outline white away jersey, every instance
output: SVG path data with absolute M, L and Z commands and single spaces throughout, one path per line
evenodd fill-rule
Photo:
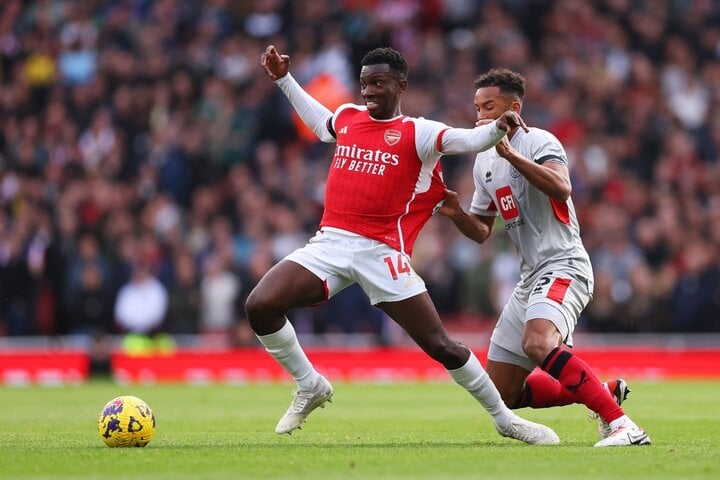
M 552 199 L 535 187 L 505 159 L 499 156 L 494 147 L 477 155 L 473 171 L 475 187 L 470 212 L 482 216 L 492 216 L 501 215 L 505 228 L 516 247 L 521 258 L 522 275 L 521 282 L 526 282 L 543 268 L 553 263 L 576 269 L 585 278 L 592 280 L 592 271 L 589 257 L 582 243 L 574 206 L 570 197 L 564 202 Z M 547 131 L 531 127 L 529 132 L 518 129 L 510 142 L 513 148 L 527 158 L 539 164 L 546 162 L 556 162 L 568 166 L 567 155 L 557 138 Z

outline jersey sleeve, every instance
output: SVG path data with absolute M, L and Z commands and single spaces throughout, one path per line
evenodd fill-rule
M 335 137 L 328 127 L 330 126 L 329 120 L 332 116 L 332 112 L 326 107 L 303 89 L 293 77 L 290 73 L 274 82 L 286 96 L 295 110 L 302 120 L 318 137 L 323 142 L 330 143 L 336 141 Z
M 498 215 L 498 211 L 490 192 L 485 188 L 481 173 L 481 163 L 476 159 L 473 169 L 473 179 L 475 187 L 469 211 L 473 214 L 481 216 L 493 217 Z
M 568 162 L 567 155 L 562 145 L 556 137 L 551 133 L 544 130 L 533 128 L 529 134 L 530 151 L 532 156 L 531 160 L 538 164 L 542 164 L 546 162 L 550 162 L 559 163 L 568 167 Z
M 445 124 L 441 122 L 426 119 L 422 118 L 409 118 L 405 121 L 413 121 L 415 124 L 415 133 L 416 147 L 419 158 L 425 163 L 432 163 L 438 160 L 441 155 L 440 151 L 443 133 L 450 128 Z

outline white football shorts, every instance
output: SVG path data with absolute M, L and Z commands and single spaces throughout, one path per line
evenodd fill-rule
M 540 318 L 550 320 L 563 337 L 563 343 L 571 347 L 573 343 L 572 336 L 578 317 L 592 298 L 593 281 L 583 276 L 576 270 L 555 265 L 547 267 L 532 280 L 525 285 L 517 285 L 503 310 L 492 334 L 488 355 L 488 359 L 500 362 L 514 364 L 531 371 L 535 366 L 522 349 L 522 340 L 525 323 L 530 320 Z
M 295 262 L 307 269 L 323 281 L 325 285 L 327 299 L 354 283 L 358 283 L 369 298 L 372 305 L 384 302 L 393 302 L 403 300 L 422 293 L 426 291 L 425 283 L 412 267 L 408 256 L 379 241 L 370 239 L 357 234 L 337 229 L 323 228 L 304 246 L 287 255 L 285 259 Z

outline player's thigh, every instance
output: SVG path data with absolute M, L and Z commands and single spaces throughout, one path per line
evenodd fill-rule
M 552 322 L 559 333 L 563 343 L 572 346 L 572 335 L 580 314 L 592 297 L 588 281 L 572 270 L 563 270 L 555 268 L 551 271 L 541 275 L 535 283 L 530 293 L 525 318 L 526 322 L 536 319 L 543 319 Z
M 309 305 L 323 301 L 325 294 L 325 289 L 323 281 L 305 267 L 293 261 L 284 259 L 270 269 L 261 279 L 249 295 L 246 306 L 250 312 L 260 309 L 272 308 L 281 312 L 285 312 L 293 308 Z
M 412 267 L 409 257 L 383 243 L 377 242 L 373 247 L 356 253 L 354 269 L 355 279 L 368 296 L 372 304 L 378 306 L 406 331 L 414 341 L 427 352 L 443 346 L 449 342 L 445 328 L 421 278 Z
M 380 242 L 373 241 L 372 247 L 356 251 L 353 260 L 353 277 L 369 297 L 371 304 L 389 303 L 398 302 L 426 292 L 426 287 L 422 278 L 416 273 L 411 264 L 408 256 Z
M 499 346 L 506 350 L 511 352 L 519 357 L 526 357 L 522 347 L 522 342 L 525 324 L 525 312 L 527 307 L 526 294 L 516 286 L 504 307 L 493 331 L 491 337 L 491 343 Z
M 349 249 L 342 243 L 342 239 L 335 239 L 326 235 L 317 234 L 308 244 L 292 252 L 266 274 L 258 284 L 255 290 L 263 294 L 263 298 L 270 298 L 276 304 L 286 307 L 286 309 L 317 304 L 327 300 L 334 294 L 352 284 L 348 271 L 351 263 L 351 254 Z

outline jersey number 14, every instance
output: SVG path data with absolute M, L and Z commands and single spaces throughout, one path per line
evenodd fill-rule
M 409 263 L 405 260 L 401 254 L 398 254 L 396 263 L 392 261 L 394 260 L 389 256 L 383 258 L 383 260 L 387 265 L 391 276 L 393 280 L 398 280 L 398 274 L 409 273 L 410 271 Z

